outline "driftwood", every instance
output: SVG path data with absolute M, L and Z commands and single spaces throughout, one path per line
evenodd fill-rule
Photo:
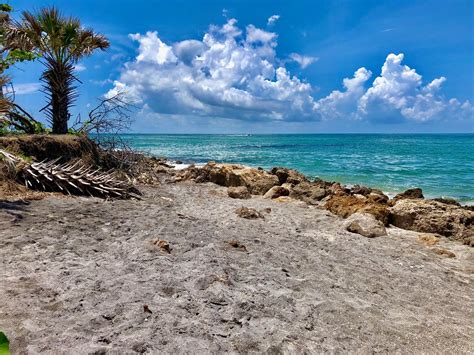
M 107 198 L 138 198 L 142 194 L 132 184 L 118 179 L 112 171 L 105 172 L 85 165 L 81 162 L 58 164 L 59 159 L 47 161 L 28 163 L 23 159 L 3 150 L 0 149 L 0 155 L 4 156 L 9 170 L 14 174 L 16 179 L 24 183 L 27 188 L 45 191 L 56 191 L 71 195 L 86 195 Z

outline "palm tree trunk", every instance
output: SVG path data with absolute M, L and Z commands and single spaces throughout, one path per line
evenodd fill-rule
M 51 99 L 53 121 L 52 128 L 52 134 L 67 134 L 68 130 L 68 122 L 69 116 L 67 100 L 67 95 L 59 89 L 59 92 L 53 92 Z
M 48 95 L 50 100 L 47 106 L 45 107 L 47 115 L 52 125 L 52 134 L 67 134 L 68 132 L 69 109 L 76 96 L 75 92 L 75 88 L 72 83 L 76 79 L 73 74 L 73 65 L 70 63 L 64 63 L 58 62 L 50 58 L 47 63 L 49 69 L 43 74 L 41 79 L 45 84 L 45 90 Z

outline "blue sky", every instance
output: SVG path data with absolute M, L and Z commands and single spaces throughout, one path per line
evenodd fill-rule
M 207 133 L 412 132 L 474 132 L 474 80 L 473 1 L 255 1 L 105 1 L 74 0 L 64 1 L 25 1 L 10 1 L 16 12 L 54 5 L 63 12 L 80 18 L 84 24 L 106 35 L 111 42 L 111 47 L 106 53 L 97 53 L 79 63 L 77 74 L 81 81 L 79 99 L 73 113 L 85 116 L 99 97 L 121 91 L 137 106 L 132 131 L 139 132 L 179 133 Z M 44 105 L 44 95 L 37 90 L 42 67 L 40 63 L 21 64 L 11 71 L 19 102 L 41 120 L 40 108 Z

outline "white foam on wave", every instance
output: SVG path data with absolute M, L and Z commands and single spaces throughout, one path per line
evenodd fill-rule
M 192 165 L 196 166 L 197 167 L 202 167 L 206 164 L 202 163 L 197 164 L 183 163 L 177 163 L 173 161 L 168 161 L 169 164 L 172 165 L 175 170 L 183 170 L 187 168 Z

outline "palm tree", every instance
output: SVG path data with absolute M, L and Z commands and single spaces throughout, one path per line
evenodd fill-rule
M 52 125 L 53 134 L 64 134 L 68 132 L 68 121 L 70 117 L 70 109 L 77 97 L 75 82 L 80 82 L 74 74 L 74 67 L 82 57 L 91 55 L 96 49 L 104 50 L 109 47 L 109 42 L 103 35 L 94 33 L 92 29 L 84 29 L 79 20 L 72 17 L 64 17 L 55 7 L 41 9 L 36 15 L 26 11 L 22 13 L 21 21 L 12 25 L 7 34 L 7 42 L 13 47 L 34 51 L 41 56 L 41 61 L 46 67 L 40 79 L 44 84 L 44 91 L 48 97 L 48 103 L 43 109 Z

